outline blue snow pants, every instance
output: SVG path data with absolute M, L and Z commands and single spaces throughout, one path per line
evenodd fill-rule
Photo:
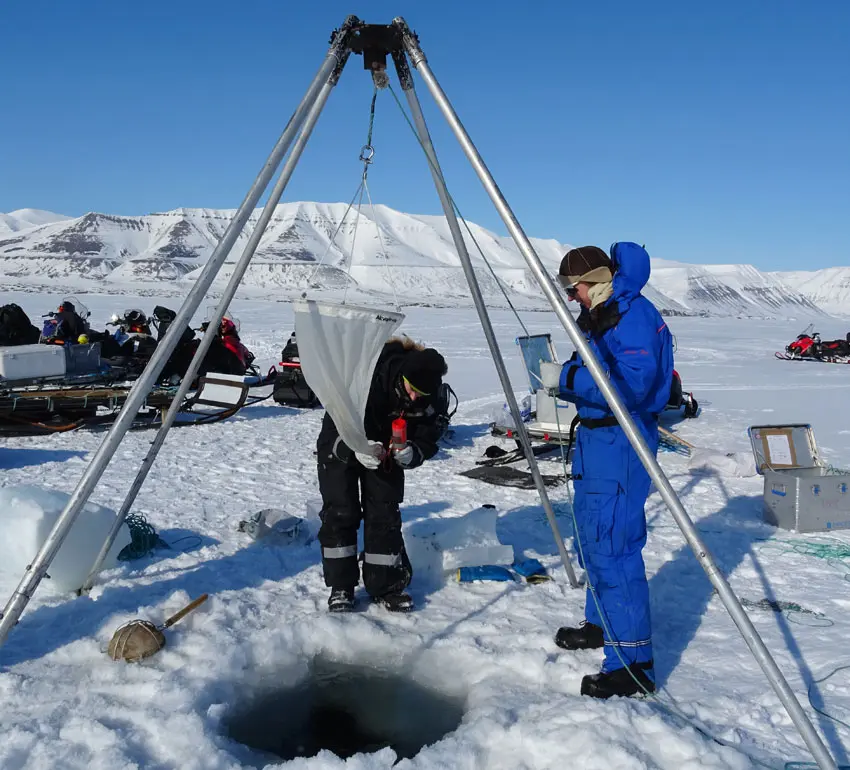
M 576 447 L 572 467 L 574 478 L 574 508 L 583 561 L 589 583 L 585 611 L 586 621 L 604 628 L 605 657 L 602 672 L 612 671 L 632 663 L 652 661 L 649 593 L 642 553 L 646 540 L 645 502 L 650 490 L 650 478 L 621 428 L 613 426 L 594 428 L 579 427 L 576 436 Z M 651 450 L 657 452 L 658 438 L 657 419 L 653 416 L 638 417 L 633 415 Z M 590 589 L 590 584 L 595 588 L 599 609 Z M 599 608 L 605 616 L 606 624 L 601 621 Z

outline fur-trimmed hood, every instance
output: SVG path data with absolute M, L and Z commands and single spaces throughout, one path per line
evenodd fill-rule
M 420 351 L 424 350 L 427 347 L 422 343 L 417 342 L 411 338 L 405 335 L 400 336 L 392 336 L 384 345 L 401 345 L 401 349 L 405 351 L 415 350 Z

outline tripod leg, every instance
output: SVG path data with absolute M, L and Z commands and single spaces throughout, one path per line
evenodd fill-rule
M 315 125 L 336 83 L 338 75 L 335 71 L 322 88 L 312 106 L 299 135 L 240 258 L 237 263 L 205 333 L 175 396 L 147 453 L 90 572 L 80 592 L 89 591 L 108 554 L 172 426 L 202 362 L 214 339 L 222 319 L 245 273 L 265 231 L 300 159 Z M 337 69 L 341 70 L 348 56 L 347 51 Z
M 517 404 L 513 389 L 480 288 L 430 136 L 404 54 L 394 55 L 397 72 L 411 110 L 414 122 L 429 165 L 454 243 L 470 288 L 473 300 L 509 407 L 515 423 L 518 442 L 522 447 L 543 508 L 554 536 L 559 553 L 571 586 L 577 589 L 579 585 L 564 540 L 560 532 L 553 508 Z
M 46 573 L 49 566 L 95 487 L 178 342 L 184 328 L 189 322 L 228 255 L 265 189 L 287 152 L 309 108 L 315 101 L 319 91 L 338 66 L 347 47 L 349 29 L 357 22 L 356 17 L 349 17 L 334 38 L 325 60 L 249 191 L 176 316 L 164 339 L 160 342 L 147 366 L 132 388 L 119 415 L 96 452 L 47 538 L 0 615 L 0 646 L 4 643 Z
M 401 31 L 406 51 L 447 121 L 533 274 L 576 349 L 581 355 L 593 378 L 671 513 L 753 655 L 782 703 L 820 768 L 837 770 L 836 765 L 766 646 L 699 535 L 682 504 L 636 426 L 619 395 L 607 378 L 598 360 L 586 341 L 553 282 L 441 87 L 432 72 L 416 38 L 402 19 L 398 18 L 393 22 Z

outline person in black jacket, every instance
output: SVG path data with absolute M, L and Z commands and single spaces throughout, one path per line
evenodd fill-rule
M 76 311 L 75 305 L 71 302 L 65 299 L 59 306 L 57 311 L 54 315 L 56 322 L 56 327 L 54 335 L 55 339 L 64 341 L 71 344 L 76 344 L 80 336 L 88 333 L 89 329 L 89 325 Z
M 405 591 L 412 577 L 412 568 L 405 549 L 401 528 L 400 504 L 404 495 L 404 470 L 417 467 L 437 453 L 440 434 L 432 398 L 437 392 L 448 369 L 439 351 L 414 344 L 411 340 L 390 339 L 385 345 L 374 371 L 364 417 L 364 427 L 367 438 L 383 445 L 385 453 L 379 458 L 353 452 L 341 439 L 331 416 L 326 412 L 317 444 L 319 486 L 323 501 L 319 536 L 326 585 L 332 589 L 328 604 L 331 612 L 351 611 L 355 605 L 354 590 L 359 578 L 357 555 L 357 534 L 361 518 L 364 523 L 363 580 L 368 595 L 391 611 L 410 611 L 414 602 Z M 390 450 L 393 420 L 402 416 L 407 424 L 407 441 L 401 449 Z

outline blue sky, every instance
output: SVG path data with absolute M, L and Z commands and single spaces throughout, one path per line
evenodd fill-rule
M 719 0 L 713 3 L 557 2 L 544 3 L 372 0 L 368 3 L 189 0 L 128 3 L 111 0 L 6 0 L 0 8 L 0 212 L 32 206 L 75 216 L 90 211 L 137 215 L 179 207 L 237 207 L 327 51 L 328 34 L 350 13 L 377 24 L 402 14 L 418 34 L 433 69 L 529 235 L 580 245 L 625 240 L 644 242 L 653 256 L 692 262 L 748 262 L 762 269 L 808 269 L 850 263 L 844 248 L 850 201 L 850 3 L 840 0 Z M 366 137 L 371 81 L 354 56 L 330 101 L 283 200 L 349 201 L 359 182 L 358 152 Z M 370 185 L 375 201 L 410 213 L 441 213 L 425 162 L 388 92 L 379 97 Z M 451 189 L 466 217 L 504 235 L 504 228 L 418 79 L 417 85 Z

